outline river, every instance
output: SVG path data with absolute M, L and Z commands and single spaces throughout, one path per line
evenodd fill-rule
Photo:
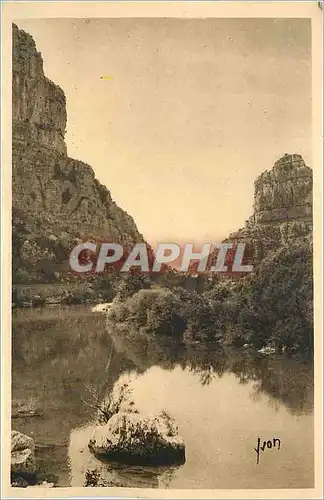
M 120 337 L 106 331 L 104 315 L 91 313 L 91 306 L 61 307 L 13 310 L 12 367 L 13 428 L 34 437 L 36 445 L 36 456 L 39 473 L 57 486 L 85 486 L 87 471 L 99 471 L 106 485 L 135 487 L 194 488 L 310 488 L 314 486 L 313 427 L 313 370 L 311 364 L 279 355 L 263 355 L 251 350 L 223 348 L 213 345 L 180 346 L 173 341 L 135 334 Z M 175 418 L 186 446 L 186 463 L 177 467 L 127 467 L 115 464 L 104 464 L 90 454 L 87 445 L 96 411 L 92 403 L 94 394 L 100 389 L 107 394 L 119 380 L 126 380 L 132 389 L 134 401 L 140 410 L 154 413 L 163 408 Z M 258 464 L 256 449 L 258 438 L 262 441 L 280 439 L 280 447 L 266 448 L 260 455 Z M 37 407 L 37 416 L 22 416 L 14 409 L 27 403 Z M 111 354 L 108 374 L 104 371 Z

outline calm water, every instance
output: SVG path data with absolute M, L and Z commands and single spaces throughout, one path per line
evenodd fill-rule
M 313 372 L 311 366 L 282 356 L 266 356 L 246 350 L 223 349 L 213 346 L 176 347 L 174 343 L 132 334 L 122 338 L 105 332 L 105 316 L 91 313 L 90 306 L 31 310 L 18 310 L 13 312 L 13 405 L 33 400 L 42 415 L 37 417 L 14 418 L 12 427 L 35 438 L 38 468 L 45 477 L 56 482 L 57 486 L 84 486 L 86 471 L 98 470 L 103 485 L 136 487 L 204 488 L 313 488 Z M 186 463 L 180 467 L 162 468 L 125 467 L 114 464 L 103 464 L 89 453 L 87 446 L 95 412 L 90 406 L 94 391 L 108 392 L 120 378 L 130 383 L 135 402 L 140 410 L 154 412 L 165 409 L 175 417 L 186 446 Z M 262 441 L 278 437 L 281 441 L 281 450 L 265 450 L 257 466 L 255 448 L 259 436 Z M 112 356 L 108 376 L 104 371 L 112 348 Z

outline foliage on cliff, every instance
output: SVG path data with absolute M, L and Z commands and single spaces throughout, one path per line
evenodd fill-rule
M 242 292 L 245 301 L 239 316 L 239 322 L 249 341 L 259 348 L 266 344 L 271 344 L 280 349 L 285 346 L 287 350 L 294 351 L 312 352 L 313 346 L 313 281 L 312 258 L 312 244 L 307 242 L 296 242 L 288 246 L 284 246 L 264 260 L 243 287 Z

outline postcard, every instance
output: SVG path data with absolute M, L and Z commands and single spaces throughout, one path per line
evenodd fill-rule
M 3 2 L 2 62 L 2 498 L 322 498 L 322 381 L 322 223 L 323 183 L 322 142 L 322 5 L 318 2 Z

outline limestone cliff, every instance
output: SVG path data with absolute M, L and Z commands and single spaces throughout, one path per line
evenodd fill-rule
M 312 170 L 305 163 L 302 157 L 297 154 L 286 154 L 275 163 L 272 170 L 263 172 L 255 181 L 254 204 L 254 213 L 246 222 L 245 226 L 229 236 L 226 241 L 235 242 L 245 242 L 250 248 L 251 262 L 256 263 L 266 256 L 268 252 L 290 242 L 300 239 L 312 239 Z
M 56 277 L 64 279 L 64 274 L 68 269 L 67 265 L 69 252 L 78 240 L 101 240 L 120 243 L 129 249 L 134 243 L 144 241 L 132 218 L 114 202 L 108 189 L 96 180 L 94 172 L 90 166 L 82 162 L 68 157 L 64 139 L 67 117 L 65 96 L 63 90 L 52 82 L 44 75 L 42 58 L 31 36 L 13 25 L 12 119 L 12 192 L 13 214 L 13 258 L 14 282 L 50 281 Z
M 64 137 L 67 118 L 65 96 L 63 90 L 45 77 L 43 69 L 43 61 L 41 55 L 37 50 L 33 38 L 13 24 L 12 67 L 12 101 L 13 137 L 16 142 L 24 144 L 28 141 L 33 141 L 40 145 L 48 147 L 66 155 L 66 148 Z
M 312 221 L 312 170 L 305 163 L 301 156 L 296 154 L 285 154 L 282 158 L 277 161 L 271 171 L 267 171 L 260 175 L 255 182 L 254 209 L 254 221 L 260 223 L 266 223 L 283 222 L 295 220 Z

